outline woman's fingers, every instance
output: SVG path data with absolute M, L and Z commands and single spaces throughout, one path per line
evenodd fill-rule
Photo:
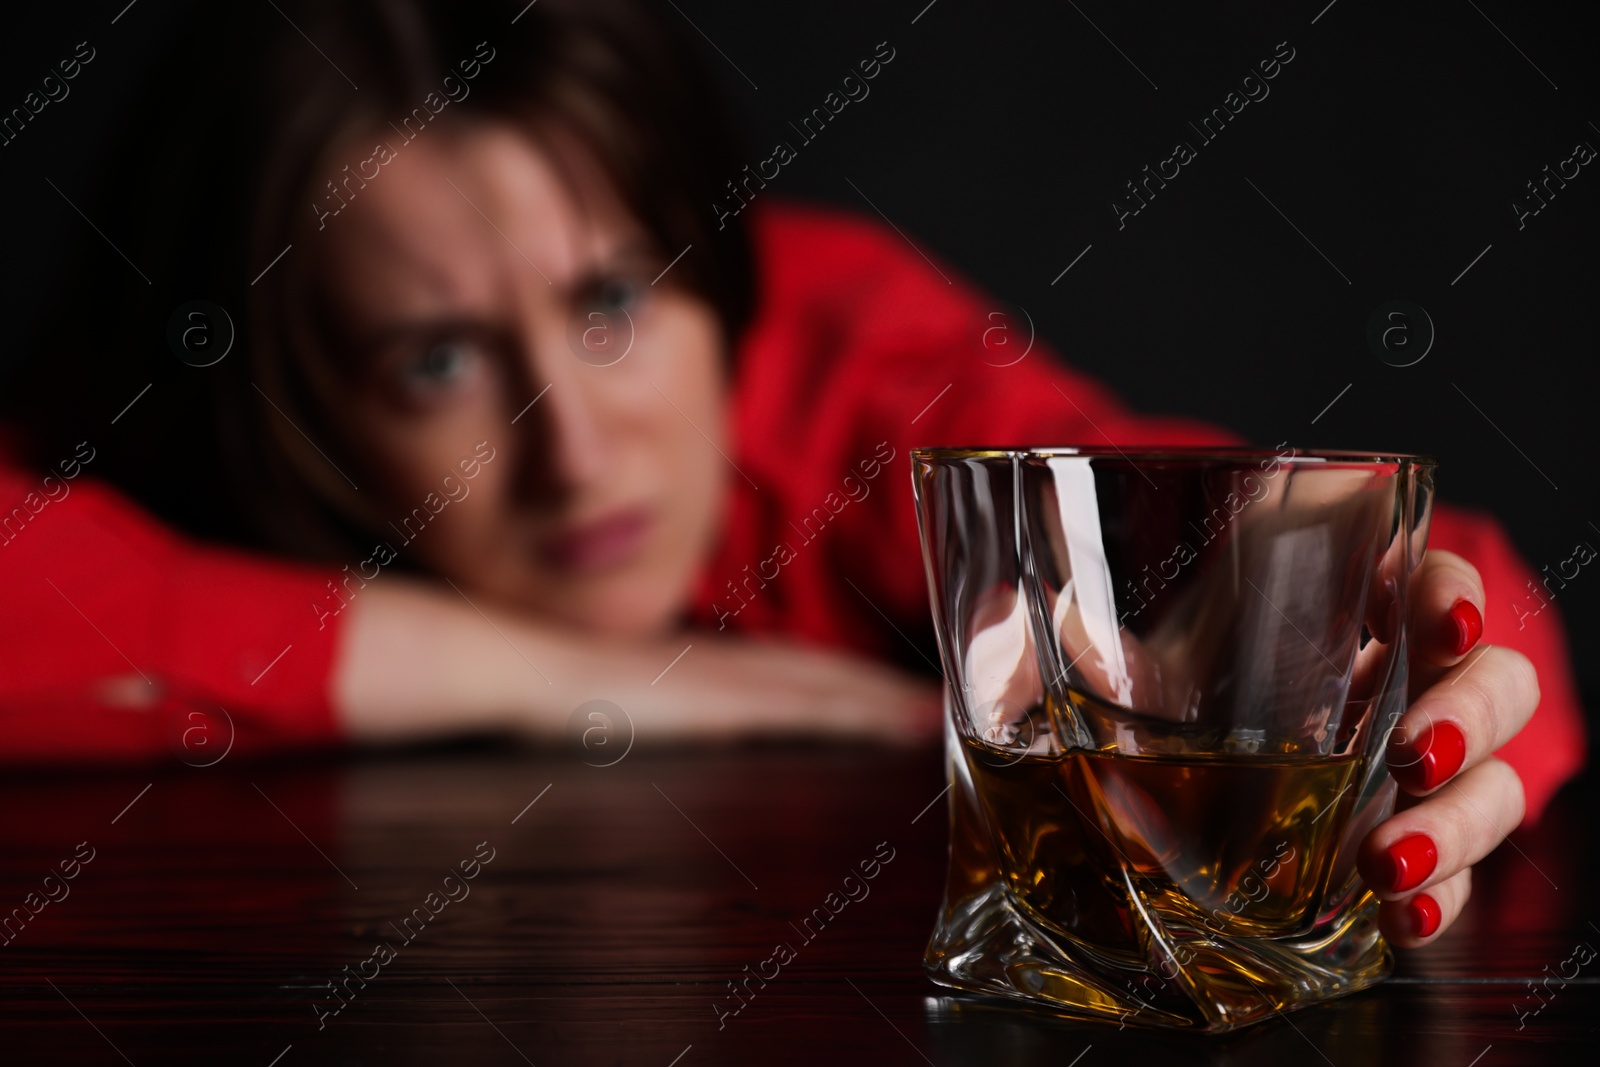
M 997 582 L 976 600 L 968 625 L 960 680 L 975 733 L 988 742 L 1004 745 L 1014 740 L 1016 727 L 1026 719 L 1030 710 L 1044 703 L 1044 685 L 1040 675 L 1027 600 L 1015 585 Z
M 919 744 L 938 736 L 942 728 L 941 690 L 929 681 L 868 660 L 819 650 L 789 648 L 762 643 L 740 649 L 753 669 L 749 691 L 742 695 L 747 704 L 764 707 L 765 714 L 744 728 L 747 733 L 804 734 L 873 739 L 894 744 Z
M 1183 683 L 1188 677 L 1177 657 L 1169 661 L 1165 672 L 1153 651 L 1129 628 L 1117 624 L 1110 610 L 1086 614 L 1077 596 L 1061 595 L 1053 614 L 1063 660 L 1075 680 L 1097 696 L 1156 718 L 1181 720 L 1187 694 Z
M 1390 943 L 1403 948 L 1414 948 L 1428 943 L 1451 925 L 1459 915 L 1471 895 L 1471 872 L 1469 868 L 1405 899 L 1385 901 L 1379 906 L 1379 928 Z
M 917 745 L 939 737 L 943 727 L 942 693 L 937 683 L 857 656 L 779 642 L 696 635 L 690 652 L 662 679 L 659 665 L 671 661 L 674 642 L 660 642 L 626 653 L 614 652 L 603 662 L 612 672 L 610 689 L 636 726 L 641 741 L 710 741 L 762 737 L 810 736 Z M 637 668 L 625 684 L 618 664 L 631 657 Z
M 1374 829 L 1362 844 L 1357 865 L 1368 886 L 1385 902 L 1403 902 L 1419 892 L 1443 885 L 1491 852 L 1524 817 L 1524 796 L 1520 779 L 1510 765 L 1492 757 L 1460 774 L 1449 786 L 1401 811 Z
M 1389 739 L 1386 757 L 1392 775 L 1406 792 L 1420 797 L 1431 793 L 1461 771 L 1483 763 L 1527 724 L 1540 698 L 1537 675 L 1529 659 L 1518 651 L 1498 646 L 1485 646 L 1482 651 L 1450 668 L 1406 710 Z
M 1478 569 L 1457 554 L 1440 550 L 1429 550 L 1412 579 L 1409 623 L 1411 662 L 1411 692 L 1416 693 L 1434 684 L 1442 674 L 1469 654 L 1482 636 L 1485 595 Z
M 1438 936 L 1456 919 L 1471 893 L 1471 866 L 1495 849 L 1523 819 L 1523 787 L 1514 769 L 1493 755 L 1526 725 L 1540 698 L 1533 665 L 1520 653 L 1493 645 L 1476 649 L 1483 630 L 1484 589 L 1477 569 L 1456 554 L 1436 550 L 1428 552 L 1413 579 L 1409 616 L 1411 704 L 1391 735 L 1385 756 L 1392 774 L 1403 790 L 1399 811 L 1372 831 L 1362 845 L 1357 865 L 1370 888 L 1380 897 L 1379 924 L 1385 935 L 1399 947 L 1417 947 Z

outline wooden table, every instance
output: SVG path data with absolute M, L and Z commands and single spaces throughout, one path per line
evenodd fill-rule
M 1090 1067 L 1110 1063 L 1494 1065 L 1591 1061 L 1600 1021 L 1600 960 L 1563 985 L 1576 945 L 1600 946 L 1588 783 L 1568 789 L 1548 818 L 1483 865 L 1468 913 L 1436 947 L 1403 960 L 1396 977 L 1374 991 L 1217 1039 L 1078 1023 L 951 994 L 924 979 L 919 961 L 941 894 L 946 829 L 940 754 L 807 748 L 632 753 L 610 767 L 581 752 L 540 754 L 474 747 L 287 765 L 231 762 L 166 770 L 44 776 L 11 772 L 0 789 L 0 909 L 23 908 L 1 944 L 0 1063 L 159 1064 L 619 1064 L 664 1067 L 718 1063 L 1035 1064 Z M 808 942 L 795 927 L 865 859 L 893 851 L 876 880 Z M 729 984 L 760 968 L 784 942 L 795 957 L 735 1015 Z

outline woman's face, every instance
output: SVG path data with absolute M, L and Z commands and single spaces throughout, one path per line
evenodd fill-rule
M 660 274 L 680 249 L 657 250 L 590 157 L 566 138 L 545 149 L 507 125 L 487 124 L 463 129 L 427 128 L 368 180 L 315 236 L 319 290 L 333 317 L 348 385 L 332 411 L 376 485 L 362 484 L 395 529 L 389 541 L 403 556 L 453 580 L 466 591 L 601 633 L 640 635 L 671 625 L 715 536 L 727 471 L 723 339 L 712 307 Z M 335 167 L 373 154 L 354 145 L 329 157 Z

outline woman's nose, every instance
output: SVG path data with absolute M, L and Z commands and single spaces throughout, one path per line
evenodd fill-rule
M 570 495 L 598 482 L 609 468 L 609 457 L 613 446 L 606 429 L 600 376 L 606 369 L 586 364 L 567 350 L 566 337 L 550 331 L 523 358 L 527 398 L 513 422 L 522 440 L 523 484 L 547 494 Z

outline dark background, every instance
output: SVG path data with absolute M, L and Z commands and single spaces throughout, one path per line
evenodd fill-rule
M 990 4 L 967 0 L 775 3 L 679 0 L 672 15 L 701 46 L 745 125 L 752 167 L 781 139 L 800 151 L 761 195 L 808 196 L 888 218 L 931 257 L 1031 316 L 1044 340 L 1144 411 L 1194 414 L 1235 428 L 1259 443 L 1426 452 L 1440 457 L 1442 496 L 1498 514 L 1535 570 L 1567 559 L 1580 540 L 1600 545 L 1600 514 L 1589 469 L 1596 227 L 1600 166 L 1588 165 L 1519 230 L 1509 202 L 1583 140 L 1600 149 L 1592 17 L 1576 9 L 1481 0 L 1403 8 L 1361 0 L 1232 5 Z M 166 122 L 160 106 L 132 109 L 133 92 L 189 4 L 167 0 L 101 0 L 7 14 L 0 46 L 0 112 L 8 112 L 84 39 L 98 51 L 63 101 L 49 105 L 0 156 L 0 205 L 4 220 L 0 307 L 8 339 L 2 361 L 50 357 L 49 336 L 30 318 L 44 296 L 71 284 L 69 257 L 116 255 L 49 183 L 83 207 L 96 172 L 120 165 L 103 151 L 114 129 Z M 1588 567 L 1556 599 L 1589 703 L 1600 691 L 1600 667 L 1588 653 L 1600 639 L 1600 566 Z M 1424 307 L 1437 335 L 1424 360 L 1393 367 L 1367 343 L 1368 318 L 1394 299 Z M 814 142 L 801 147 L 787 122 L 807 113 L 883 40 L 897 51 L 862 101 L 849 105 Z M 1187 128 L 1286 40 L 1296 56 L 1214 142 L 1202 147 Z M 1183 138 L 1199 155 L 1120 231 L 1110 202 Z M 1412 323 L 1412 343 L 1423 346 L 1427 327 Z M 206 159 L 175 159 L 172 167 L 205 167 Z

